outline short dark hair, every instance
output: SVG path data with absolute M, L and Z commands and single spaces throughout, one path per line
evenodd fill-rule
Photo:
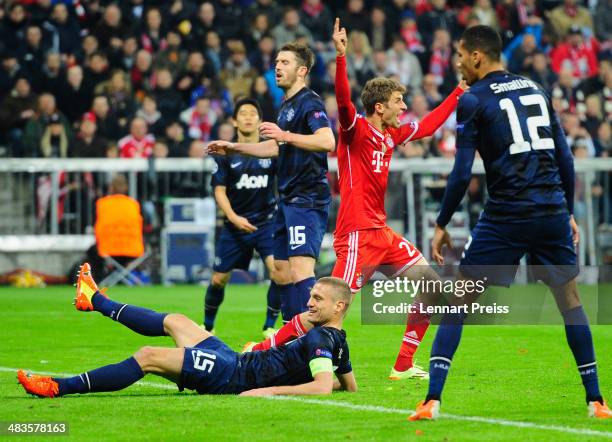
M 366 83 L 361 94 L 361 99 L 367 116 L 374 113 L 376 103 L 387 103 L 391 97 L 392 93 L 397 91 L 404 95 L 406 92 L 406 88 L 397 81 L 389 78 L 378 77 L 368 80 Z
M 255 107 L 258 113 L 260 120 L 263 118 L 263 113 L 261 107 L 257 101 L 255 99 L 251 98 L 242 98 L 237 101 L 234 106 L 233 118 L 236 119 L 239 111 L 242 106 L 247 105 L 251 105 Z
M 490 60 L 499 61 L 502 48 L 502 43 L 501 38 L 498 32 L 490 26 L 482 25 L 476 25 L 465 30 L 461 37 L 464 46 L 468 52 L 479 51 L 484 53 Z
M 279 51 L 286 51 L 293 52 L 295 56 L 297 61 L 298 67 L 305 66 L 309 73 L 315 61 L 315 56 L 313 52 L 308 45 L 296 42 L 291 42 L 285 44 L 281 47 Z

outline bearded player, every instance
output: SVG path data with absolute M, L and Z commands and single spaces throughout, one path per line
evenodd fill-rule
M 333 245 L 338 259 L 331 275 L 344 279 L 355 293 L 367 282 L 377 268 L 386 273 L 386 277 L 430 280 L 439 278 L 417 248 L 407 240 L 387 226 L 384 202 L 391 156 L 395 146 L 432 135 L 455 109 L 464 88 L 459 86 L 435 109 L 419 123 L 415 122 L 400 125 L 399 116 L 408 109 L 402 98 L 406 89 L 396 81 L 385 78 L 376 78 L 367 82 L 361 96 L 366 112 L 366 117 L 358 115 L 351 99 L 345 59 L 347 37 L 346 28 L 340 29 L 339 19 L 335 21 L 333 39 L 337 53 L 336 92 L 341 130 L 338 148 L 338 163 L 341 201 Z M 409 316 L 400 351 L 389 376 L 393 380 L 413 378 L 428 379 L 427 372 L 414 365 L 414 355 L 429 325 L 429 315 L 414 312 Z M 303 315 L 295 317 L 269 340 L 256 345 L 253 349 L 259 350 L 284 343 L 287 339 L 304 334 L 311 326 Z M 416 302 L 425 302 L 419 298 Z

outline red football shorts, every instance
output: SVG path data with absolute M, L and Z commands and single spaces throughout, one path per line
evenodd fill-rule
M 334 239 L 334 247 L 337 258 L 333 271 L 332 276 L 341 278 L 346 281 L 354 292 L 358 291 L 371 277 L 378 267 L 384 266 L 381 270 L 389 277 L 393 278 L 398 275 L 421 259 L 422 254 L 414 245 L 387 226 L 383 228 L 363 230 L 350 233 Z

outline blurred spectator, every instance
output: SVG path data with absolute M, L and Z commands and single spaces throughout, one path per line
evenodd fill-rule
M 594 15 L 595 35 L 598 40 L 603 41 L 612 41 L 612 0 L 598 0 Z
M 533 54 L 533 58 L 530 71 L 527 76 L 542 86 L 545 90 L 550 91 L 552 90 L 554 85 L 558 79 L 557 75 L 550 69 L 549 60 L 545 53 L 537 51 Z
M 589 133 L 592 139 L 596 137 L 598 128 L 603 121 L 602 107 L 601 105 L 600 98 L 596 95 L 591 95 L 586 98 L 584 112 L 580 114 L 581 124 Z
M 215 23 L 217 30 L 222 39 L 229 39 L 240 38 L 243 20 L 242 8 L 233 0 L 217 0 L 216 5 L 216 19 Z
M 204 79 L 211 79 L 215 77 L 214 68 L 209 63 L 208 64 L 200 51 L 192 51 L 188 56 L 186 65 L 183 70 L 179 75 L 176 83 L 176 87 L 183 97 L 186 102 L 190 100 L 192 90 L 196 87 L 202 84 Z
M 82 64 L 94 53 L 100 49 L 98 40 L 96 36 L 91 34 L 84 37 L 79 48 L 72 57 L 72 62 Z
M 63 132 L 68 139 L 70 136 L 70 125 L 66 118 L 57 110 L 55 97 L 49 93 L 43 93 L 38 98 L 38 103 L 36 116 L 28 121 L 24 129 L 24 134 L 23 139 L 25 156 L 32 157 L 38 156 L 41 151 L 41 142 L 42 138 L 45 133 L 48 124 L 52 117 L 58 120 L 64 127 Z
M 418 28 L 424 40 L 424 45 L 427 47 L 431 46 L 432 40 L 435 30 L 440 29 L 447 29 L 454 40 L 456 40 L 460 31 L 457 23 L 456 14 L 453 10 L 446 10 L 446 0 L 430 0 L 431 9 L 420 16 L 418 20 Z
M 521 45 L 513 51 L 508 63 L 508 70 L 513 73 L 525 75 L 532 70 L 533 61 L 535 54 L 539 52 L 536 42 L 535 36 L 531 34 L 525 34 L 522 39 Z
M 96 94 L 103 94 L 107 96 L 111 112 L 117 120 L 120 127 L 126 127 L 129 120 L 135 112 L 132 96 L 131 85 L 125 72 L 120 70 L 113 71 L 109 80 L 98 85 L 95 91 Z
M 387 55 L 386 51 L 377 50 L 373 53 L 374 69 L 374 77 L 389 77 L 392 73 L 389 66 L 387 62 Z
M 89 56 L 85 64 L 85 79 L 91 84 L 97 85 L 107 80 L 109 75 L 108 70 L 109 65 L 108 60 L 105 54 L 101 52 L 96 51 Z
M 334 58 L 326 63 L 326 70 L 325 75 L 319 78 L 313 77 L 311 81 L 311 85 L 312 89 L 316 91 L 320 95 L 329 94 L 333 94 L 335 91 L 335 83 L 336 63 Z
M 384 9 L 386 17 L 387 26 L 389 27 L 389 31 L 394 35 L 400 28 L 400 22 L 407 14 L 411 14 L 416 5 L 417 10 L 415 11 L 418 16 L 424 11 L 419 11 L 417 4 L 420 3 L 426 3 L 427 0 L 420 0 L 416 1 L 412 0 L 392 0 L 390 1 L 384 2 Z M 387 41 L 386 48 L 390 45 L 392 41 Z
M 284 10 L 283 15 L 282 22 L 272 29 L 272 34 L 276 41 L 277 46 L 280 47 L 286 43 L 296 40 L 301 36 L 306 37 L 307 40 L 312 41 L 312 36 L 309 30 L 304 25 L 300 23 L 300 17 L 297 10 L 292 7 L 288 7 Z
M 596 153 L 600 156 L 608 157 L 612 156 L 612 127 L 610 121 L 604 121 L 599 125 L 595 139 L 594 138 Z
M 143 49 L 151 54 L 155 53 L 166 48 L 167 44 L 165 37 L 165 31 L 162 25 L 162 18 L 160 10 L 154 7 L 146 11 L 143 29 L 140 35 L 140 44 Z
M 29 80 L 24 77 L 16 79 L 15 88 L 4 98 L 0 104 L 0 133 L 5 134 L 6 137 L 4 141 L 8 144 L 8 156 L 23 157 L 24 155 L 22 138 L 24 133 L 24 129 L 28 121 L 35 116 L 35 112 L 37 104 L 36 95 L 32 92 Z
M 156 101 L 158 110 L 160 111 L 163 119 L 167 122 L 177 117 L 184 106 L 181 95 L 173 88 L 173 78 L 171 72 L 167 69 L 160 69 L 155 72 L 156 81 L 156 85 L 152 92 L 152 94 Z
M 374 51 L 385 50 L 390 46 L 392 41 L 392 37 L 391 26 L 386 24 L 387 17 L 384 9 L 378 5 L 372 8 L 370 16 L 370 22 L 367 30 L 372 48 Z
M 45 63 L 41 71 L 37 73 L 35 82 L 38 92 L 49 92 L 56 96 L 57 96 L 62 85 L 64 76 L 62 69 L 62 64 L 60 52 L 48 52 L 46 56 Z
M 73 54 L 77 48 L 79 41 L 79 28 L 76 22 L 70 16 L 66 4 L 62 3 L 54 3 L 51 16 L 49 20 L 43 23 L 43 28 L 51 34 L 54 49 L 64 55 Z
M 134 66 L 136 62 L 136 57 L 138 50 L 138 44 L 137 40 L 135 36 L 129 36 L 124 39 L 122 43 L 121 51 L 115 54 L 115 58 L 113 61 L 112 66 L 115 68 L 122 69 L 127 71 L 131 71 Z
M 554 48 L 551 54 L 551 66 L 553 71 L 557 73 L 564 67 L 571 68 L 575 77 L 581 79 L 597 74 L 597 55 L 592 45 L 585 43 L 581 29 L 576 26 L 572 26 L 567 33 L 566 41 Z
M 249 7 L 247 11 L 247 15 L 251 21 L 257 14 L 263 13 L 267 15 L 269 24 L 278 23 L 281 19 L 282 12 L 281 8 L 276 0 L 255 0 Z
M 270 93 L 266 79 L 262 76 L 257 76 L 254 81 L 249 95 L 257 101 L 262 110 L 262 121 L 276 121 L 276 110 L 274 104 L 274 99 Z
M 246 49 L 241 41 L 236 41 L 230 48 L 231 54 L 224 67 L 219 74 L 219 78 L 226 86 L 232 96 L 236 98 L 242 96 L 248 95 L 252 85 L 253 81 L 257 75 L 257 71 L 251 67 L 246 55 Z
M 90 86 L 84 80 L 83 69 L 78 65 L 74 65 L 66 70 L 66 78 L 60 88 L 57 98 L 58 107 L 66 116 L 70 122 L 75 122 L 89 109 L 93 96 L 93 91 Z
M 195 50 L 199 49 L 200 45 L 204 40 L 207 33 L 211 31 L 216 31 L 215 20 L 215 9 L 212 3 L 207 1 L 200 5 L 197 15 L 192 21 L 191 30 L 188 34 L 188 45 L 190 49 Z
M 432 109 L 442 102 L 443 97 L 439 90 L 439 81 L 437 77 L 432 74 L 428 74 L 424 76 L 422 85 L 423 93 L 427 101 L 427 105 L 429 109 Z
M 143 49 L 137 52 L 134 65 L 130 72 L 130 80 L 135 94 L 142 95 L 146 90 L 150 90 L 150 78 L 152 71 L 152 62 L 153 58 L 150 52 Z
M 220 124 L 217 129 L 217 138 L 221 140 L 228 141 L 234 141 L 235 133 L 235 129 L 233 125 L 229 123 L 225 122 L 221 124 Z
M 208 141 L 213 127 L 217 121 L 217 114 L 210 108 L 210 99 L 205 97 L 201 97 L 196 100 L 195 105 L 183 111 L 180 115 L 180 119 L 186 124 L 188 129 L 187 133 L 190 138 L 195 140 Z
M 275 39 L 270 35 L 264 35 L 259 41 L 257 45 L 257 49 L 252 52 L 249 57 L 249 60 L 252 66 L 260 73 L 264 73 L 274 68 L 275 62 Z
M 370 46 L 367 34 L 361 31 L 353 31 L 349 34 L 347 52 L 347 63 L 348 75 L 352 82 L 352 88 L 358 95 L 362 88 L 368 80 L 374 77 L 375 66 L 372 57 L 372 50 Z
M 560 40 L 564 40 L 570 31 L 570 28 L 577 27 L 579 31 L 583 28 L 589 29 L 591 35 L 593 30 L 593 21 L 588 9 L 578 5 L 576 0 L 564 0 L 562 5 L 555 8 L 550 12 L 549 17 L 552 26 Z
M 415 15 L 409 10 L 402 16 L 400 34 L 404 40 L 409 51 L 416 54 L 425 52 L 425 48 L 423 45 L 421 35 L 418 30 Z
M 107 140 L 97 134 L 97 128 L 95 116 L 91 113 L 87 113 L 83 118 L 79 126 L 79 131 L 74 137 L 70 151 L 72 157 L 93 158 L 98 158 L 105 157 L 108 144 Z
M 118 144 L 121 158 L 148 158 L 152 153 L 155 142 L 154 136 L 148 133 L 148 128 L 144 119 L 137 117 L 130 122 L 130 134 L 120 139 Z
M 435 31 L 433 41 L 427 55 L 429 60 L 428 67 L 428 72 L 433 75 L 434 78 L 438 85 L 442 84 L 450 69 L 451 58 L 452 54 L 451 39 L 449 32 L 445 29 L 439 29 Z
M 129 28 L 122 21 L 122 12 L 118 5 L 111 2 L 104 10 L 103 16 L 92 32 L 94 36 L 96 36 L 102 49 L 107 49 L 110 47 L 116 47 L 121 45 L 121 41 L 126 38 Z
M 44 63 L 45 57 L 45 52 L 49 49 L 47 44 L 42 40 L 43 35 L 40 27 L 32 24 L 27 27 L 25 34 L 25 41 L 23 45 L 20 45 L 20 59 L 21 57 L 23 67 L 27 70 L 30 75 L 40 72 Z
M 220 71 L 222 67 L 222 61 L 224 58 L 223 50 L 220 38 L 217 32 L 213 31 L 208 31 L 205 37 L 205 50 L 204 52 L 205 58 L 209 60 L 213 71 L 216 77 Z
M 95 118 L 98 130 L 98 134 L 103 137 L 110 140 L 117 140 L 123 133 L 116 118 L 112 114 L 108 98 L 104 95 L 98 95 L 94 97 L 92 104 L 91 112 Z
M 492 6 L 491 0 L 476 0 L 475 4 L 471 11 L 479 20 L 480 24 L 489 26 L 500 32 L 500 27 L 495 10 Z
M 189 149 L 189 140 L 185 136 L 183 126 L 178 122 L 171 122 L 165 129 L 166 144 L 168 145 L 170 157 L 186 157 Z
M 136 117 L 142 118 L 147 124 L 151 133 L 156 137 L 163 135 L 163 122 L 161 112 L 157 108 L 157 103 L 152 95 L 145 95 L 143 99 L 141 107 L 136 111 Z
M 592 138 L 586 129 L 581 126 L 579 118 L 576 114 L 568 113 L 567 112 L 562 115 L 562 124 L 565 131 L 567 143 L 573 151 L 578 145 L 586 148 L 588 153 L 588 157 L 595 157 L 595 147 Z
M 301 22 L 310 31 L 315 42 L 327 44 L 330 42 L 334 18 L 330 9 L 322 0 L 303 0 L 300 11 Z
M 157 159 L 160 158 L 167 158 L 169 155 L 169 150 L 168 145 L 164 142 L 165 141 L 157 140 L 154 145 L 153 150 L 152 157 Z
M 2 62 L 2 68 L 0 71 L 0 96 L 3 96 L 13 88 L 17 78 L 27 75 L 20 65 L 16 55 L 13 51 L 8 49 L 0 55 Z
M 400 116 L 401 123 L 405 124 L 411 121 L 420 122 L 429 112 L 429 107 L 427 99 L 423 94 L 417 93 L 412 96 L 407 112 Z M 427 156 L 429 152 L 429 145 L 431 141 L 431 137 L 419 139 L 418 141 L 412 141 L 398 146 L 398 151 L 403 157 L 410 158 L 422 158 Z
M 46 127 L 44 128 L 40 142 L 38 156 L 45 158 L 67 158 L 69 155 L 69 151 L 70 141 L 69 134 L 66 130 L 62 120 L 59 114 L 53 113 L 48 118 Z
M 327 94 L 323 96 L 323 99 L 326 113 L 330 123 L 330 125 L 335 135 L 338 136 L 339 125 L 338 116 L 338 108 L 335 95 L 333 94 Z
M 169 70 L 175 75 L 179 72 L 180 68 L 185 64 L 187 57 L 185 51 L 181 49 L 182 40 L 180 34 L 174 31 L 168 31 L 166 38 L 167 45 L 166 48 L 158 52 L 154 57 L 153 65 L 154 69 L 165 68 Z
M 0 26 L 1 40 L 4 48 L 10 48 L 13 50 L 20 47 L 25 35 L 25 31 L 28 23 L 25 7 L 21 4 L 17 2 L 13 2 L 8 9 L 8 14 L 5 15 L 2 20 L 2 26 Z
M 369 19 L 364 7 L 364 0 L 348 0 L 345 10 L 339 13 L 340 21 L 342 25 L 351 31 L 358 31 L 367 32 L 369 25 Z
M 420 64 L 416 56 L 407 50 L 404 42 L 401 37 L 396 37 L 391 48 L 386 53 L 386 61 L 389 72 L 398 75 L 400 82 L 407 87 L 410 91 L 418 89 L 422 82 L 422 72 Z

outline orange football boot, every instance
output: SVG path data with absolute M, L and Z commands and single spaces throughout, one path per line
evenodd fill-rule
M 23 386 L 27 393 L 42 397 L 52 398 L 57 396 L 59 391 L 58 383 L 54 381 L 51 377 L 45 376 L 26 374 L 23 370 L 19 370 L 17 373 L 18 382 Z
M 591 401 L 588 405 L 588 416 L 603 419 L 612 418 L 612 412 L 605 401 L 602 403 L 598 401 Z
M 421 400 L 417 405 L 416 411 L 411 415 L 408 418 L 409 421 L 425 420 L 430 420 L 438 418 L 439 416 L 440 401 L 431 399 L 425 403 Z
M 76 296 L 74 299 L 74 304 L 77 310 L 82 311 L 93 311 L 92 297 L 96 292 L 100 292 L 104 297 L 106 295 L 99 291 L 98 287 L 91 274 L 91 268 L 89 263 L 84 263 L 80 268 L 76 284 Z

